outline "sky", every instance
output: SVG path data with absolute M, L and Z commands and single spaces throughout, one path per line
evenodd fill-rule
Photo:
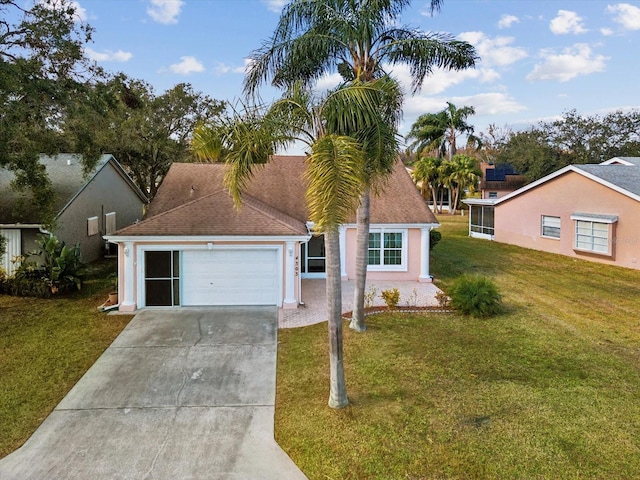
M 601 115 L 612 111 L 640 108 L 640 90 L 637 83 L 640 70 L 640 1 L 558 0 L 445 0 L 440 12 L 430 15 L 428 0 L 414 0 L 401 17 L 400 24 L 426 32 L 443 32 L 471 43 L 481 57 L 475 68 L 459 72 L 437 70 L 425 80 L 422 91 L 411 96 L 407 69 L 401 66 L 387 69 L 405 86 L 404 114 L 399 133 L 406 134 L 419 115 L 438 112 L 450 101 L 458 107 L 473 106 L 476 114 L 468 119 L 478 133 L 487 131 L 489 125 L 521 129 L 538 122 L 552 120 L 573 109 L 583 115 Z M 157 95 L 179 83 L 190 83 L 194 88 L 219 100 L 233 101 L 242 97 L 242 85 L 247 56 L 272 36 L 285 0 L 75 0 L 78 16 L 95 28 L 93 42 L 86 47 L 86 53 L 109 72 L 120 72 L 151 83 Z M 260 91 L 264 100 L 276 99 L 280 93 L 265 84 Z M 319 81 L 318 90 L 338 84 L 334 74 Z

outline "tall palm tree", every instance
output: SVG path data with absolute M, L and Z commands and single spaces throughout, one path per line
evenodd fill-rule
M 457 138 L 459 134 L 468 134 L 468 143 L 479 143 L 479 139 L 473 135 L 474 127 L 467 123 L 467 118 L 475 113 L 474 107 L 468 106 L 457 108 L 452 102 L 447 102 L 447 107 L 438 113 L 429 113 L 421 115 L 415 122 L 406 138 L 415 139 L 409 148 L 419 153 L 425 150 L 438 152 L 438 156 L 442 158 L 448 153 L 448 160 L 452 159 L 457 150 Z
M 437 207 L 437 189 L 441 186 L 440 173 L 440 168 L 441 160 L 436 157 L 422 157 L 414 163 L 412 175 L 414 182 L 421 185 L 421 193 L 423 197 L 427 197 L 427 189 L 429 189 L 429 194 L 431 197 L 433 204 L 434 211 L 441 213 Z
M 389 127 L 379 108 L 380 103 L 397 97 L 396 83 L 386 77 L 369 83 L 356 82 L 336 89 L 319 101 L 299 84 L 294 84 L 283 97 L 259 115 L 255 109 L 236 115 L 236 119 L 211 126 L 200 126 L 194 136 L 193 149 L 202 159 L 225 160 L 228 166 L 224 181 L 238 207 L 241 203 L 241 195 L 251 177 L 254 165 L 267 162 L 275 147 L 299 140 L 311 150 L 307 160 L 306 178 L 308 183 L 307 200 L 310 220 L 314 223 L 315 233 L 325 235 L 328 321 L 330 348 L 330 384 L 329 407 L 340 408 L 348 404 L 344 377 L 342 347 L 342 307 L 339 228 L 356 208 L 364 188 L 365 157 L 371 144 L 382 144 L 395 141 L 395 131 Z M 358 138 L 341 132 L 359 132 Z
M 450 213 L 455 215 L 461 191 L 468 188 L 473 192 L 481 177 L 481 173 L 477 168 L 475 160 L 467 155 L 461 154 L 457 154 L 450 160 L 446 160 L 443 164 L 447 164 L 447 170 L 444 174 L 444 183 L 452 190 L 452 204 L 450 207 Z
M 477 58 L 474 48 L 469 44 L 442 33 L 427 33 L 399 25 L 398 20 L 403 10 L 410 4 L 410 0 L 294 0 L 284 7 L 278 24 L 272 37 L 250 56 L 251 62 L 245 78 L 245 93 L 255 94 L 259 85 L 266 80 L 279 87 L 286 87 L 297 81 L 310 86 L 325 74 L 337 71 L 347 81 L 369 82 L 384 75 L 384 65 L 409 64 L 412 81 L 412 92 L 418 92 L 425 78 L 437 67 L 458 70 L 473 67 Z M 368 153 L 364 181 L 366 186 L 357 215 L 356 281 L 353 317 L 351 328 L 361 331 L 365 329 L 363 309 L 366 277 L 369 228 L 370 187 L 386 175 L 390 174 L 398 153 L 390 148 L 383 148 Z M 383 104 L 390 122 L 399 119 L 401 104 L 394 113 L 387 106 Z M 432 11 L 440 8 L 444 0 L 430 0 Z

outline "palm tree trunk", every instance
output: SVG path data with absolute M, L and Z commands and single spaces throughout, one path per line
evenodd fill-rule
M 364 316 L 364 298 L 365 292 L 368 257 L 368 249 L 370 222 L 370 190 L 367 186 L 361 197 L 361 203 L 357 211 L 356 257 L 355 260 L 355 283 L 352 315 L 352 319 L 349 327 L 354 330 L 361 332 L 366 330 L 366 326 Z
M 431 186 L 431 194 L 433 202 L 434 213 L 441 213 L 438 211 L 437 198 L 437 192 L 436 188 L 432 185 Z
M 326 295 L 328 319 L 328 327 L 330 362 L 330 392 L 328 404 L 331 408 L 344 408 L 348 403 L 344 376 L 343 353 L 342 310 L 342 301 L 339 236 L 337 228 L 325 232 L 326 274 Z
M 454 197 L 452 206 L 450 208 L 450 213 L 452 214 L 456 214 L 458 201 L 460 189 L 460 187 L 459 186 L 454 189 L 453 188 L 454 193 Z

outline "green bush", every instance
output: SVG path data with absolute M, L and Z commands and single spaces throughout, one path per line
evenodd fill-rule
M 13 276 L 5 280 L 2 286 L 2 290 L 9 295 L 40 297 L 45 298 L 57 294 L 81 289 L 81 276 L 85 267 L 80 260 L 80 250 L 78 245 L 70 248 L 60 241 L 54 235 L 40 235 L 37 241 L 39 247 L 37 251 L 29 253 L 28 256 L 40 256 L 40 263 L 26 261 L 25 257 Z
M 495 284 L 489 279 L 482 276 L 465 274 L 458 278 L 454 283 L 450 291 L 451 306 L 466 315 L 470 315 L 476 317 L 488 317 L 497 314 L 501 307 L 501 297 Z
M 437 230 L 430 230 L 430 238 L 429 249 L 432 250 L 437 244 L 441 239 L 442 237 L 441 233 Z

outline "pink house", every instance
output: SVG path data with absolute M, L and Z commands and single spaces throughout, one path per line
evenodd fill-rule
M 636 269 L 640 269 L 640 157 L 617 157 L 599 164 L 570 165 L 495 201 L 468 200 L 471 209 L 470 222 L 470 236 L 490 238 L 496 241 L 602 263 Z
M 305 156 L 275 156 L 268 164 L 257 169 L 244 194 L 242 209 L 236 210 L 223 184 L 225 166 L 221 164 L 173 164 L 141 222 L 118 231 L 105 238 L 119 245 L 119 311 L 131 311 L 148 306 L 273 305 L 285 308 L 296 308 L 302 301 L 301 278 L 322 278 L 326 275 L 323 236 L 313 236 L 313 227 L 308 221 L 305 199 Z M 438 226 L 437 220 L 420 195 L 402 164 L 398 162 L 382 194 L 371 199 L 368 279 L 429 281 L 429 231 Z M 343 279 L 353 278 L 355 271 L 354 255 L 356 231 L 355 219 L 340 228 L 341 266 Z

